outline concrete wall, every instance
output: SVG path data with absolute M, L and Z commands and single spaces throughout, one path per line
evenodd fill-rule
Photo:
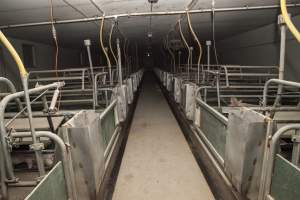
M 29 44 L 35 46 L 36 68 L 27 69 L 28 71 L 35 70 L 49 69 L 53 69 L 54 64 L 54 60 L 53 56 L 54 52 L 54 48 L 52 46 L 44 44 L 23 40 L 11 38 L 8 38 L 19 54 L 21 58 L 23 57 L 22 44 Z M 0 44 L 0 76 L 2 76 L 10 79 L 17 87 L 19 90 L 21 85 L 19 73 L 16 65 L 6 49 Z M 74 49 L 60 48 L 59 55 L 59 66 L 75 67 L 80 66 L 80 49 Z
M 278 65 L 279 61 L 280 30 L 277 24 L 278 23 L 274 23 L 236 36 L 218 42 L 218 50 L 222 63 L 228 64 L 247 65 Z M 289 80 L 300 81 L 300 46 L 292 36 L 288 33 L 287 45 L 286 52 L 286 79 Z M 298 28 L 300 28 L 300 15 L 293 17 L 293 21 Z

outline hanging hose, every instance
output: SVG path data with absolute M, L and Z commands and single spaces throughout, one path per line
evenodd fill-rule
M 100 27 L 100 41 L 101 47 L 103 51 L 103 52 L 105 55 L 107 62 L 109 71 L 110 83 L 112 85 L 113 85 L 112 74 L 111 66 L 111 62 L 107 52 L 105 49 L 103 41 L 103 32 L 104 22 L 105 20 L 104 15 L 101 20 Z
M 282 0 L 280 1 L 281 7 L 281 9 L 282 15 L 287 26 L 298 42 L 300 43 L 300 34 L 299 32 L 291 20 L 288 13 L 286 5 L 286 0 Z
M 188 51 L 188 79 L 189 77 L 189 70 L 191 51 L 188 44 L 182 31 L 181 23 L 181 19 L 179 19 L 178 22 L 179 31 L 181 36 L 181 38 L 184 44 Z
M 53 39 L 55 44 L 55 62 L 54 60 L 55 65 L 54 68 L 56 73 L 56 77 L 58 77 L 58 72 L 57 74 L 58 66 L 58 58 L 59 48 L 57 36 L 57 33 L 54 23 L 53 6 L 53 0 L 49 0 L 50 6 L 50 17 L 52 32 Z
M 202 55 L 203 53 L 201 44 L 192 26 L 192 25 L 189 12 L 187 9 L 187 15 L 188 23 L 190 31 L 192 34 L 199 48 L 199 54 L 197 63 L 198 71 L 198 83 L 200 83 L 199 78 L 199 72 L 200 66 Z M 204 79 L 203 66 L 202 67 L 203 81 Z
M 0 31 L 0 40 L 7 49 L 13 58 L 16 63 L 19 70 L 19 72 L 22 78 L 27 76 L 28 74 L 21 59 L 16 51 L 9 41 L 7 39 L 4 34 L 3 34 L 1 30 Z
M 113 23 L 110 31 L 109 41 L 109 45 L 111 53 L 115 61 L 116 65 L 118 64 L 118 61 L 115 54 L 113 50 L 112 43 L 112 37 L 115 25 L 115 23 Z

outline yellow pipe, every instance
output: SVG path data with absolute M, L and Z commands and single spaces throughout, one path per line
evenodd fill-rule
M 111 66 L 111 62 L 107 52 L 105 49 L 103 41 L 103 32 L 104 22 L 105 18 L 103 16 L 101 21 L 100 28 L 100 41 L 101 47 L 106 58 L 109 70 L 110 83 L 112 84 L 112 80 L 113 82 L 112 77 Z
M 291 20 L 287 10 L 286 4 L 286 0 L 282 0 L 280 1 L 281 7 L 281 9 L 282 15 L 287 26 L 298 42 L 300 43 L 300 34 L 299 32 Z
M 27 72 L 22 61 L 20 57 L 14 48 L 3 33 L 2 32 L 1 30 L 0 33 L 0 40 L 4 45 L 7 49 L 13 58 L 16 63 L 20 73 L 21 77 L 26 77 L 28 73 Z
M 191 23 L 190 15 L 188 9 L 187 12 L 187 17 L 190 30 L 195 40 L 198 45 L 199 49 L 199 53 L 198 62 L 197 61 L 199 67 L 199 64 L 200 66 L 202 55 L 202 47 L 200 42 L 195 32 L 194 31 L 194 30 Z

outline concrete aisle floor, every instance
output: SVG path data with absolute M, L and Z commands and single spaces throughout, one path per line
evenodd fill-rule
M 207 183 L 200 169 L 197 164 L 180 128 L 154 78 L 154 75 L 149 72 L 145 74 L 145 78 L 129 135 L 121 166 L 113 197 L 114 200 L 207 200 L 214 199 Z

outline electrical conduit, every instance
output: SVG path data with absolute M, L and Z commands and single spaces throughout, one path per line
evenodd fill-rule
M 181 23 L 181 19 L 179 19 L 178 22 L 179 31 L 181 36 L 181 38 L 184 44 L 188 51 L 188 80 L 190 77 L 189 71 L 190 61 L 190 57 L 191 51 L 188 44 L 182 31 Z
M 192 25 L 189 12 L 187 9 L 187 15 L 188 23 L 190 31 L 192 34 L 199 48 L 199 54 L 197 63 L 198 71 L 198 83 L 200 83 L 199 78 L 199 72 L 200 66 L 202 55 L 203 53 L 201 44 L 192 26 Z M 203 66 L 202 65 L 202 69 L 203 79 L 201 80 L 204 80 Z

